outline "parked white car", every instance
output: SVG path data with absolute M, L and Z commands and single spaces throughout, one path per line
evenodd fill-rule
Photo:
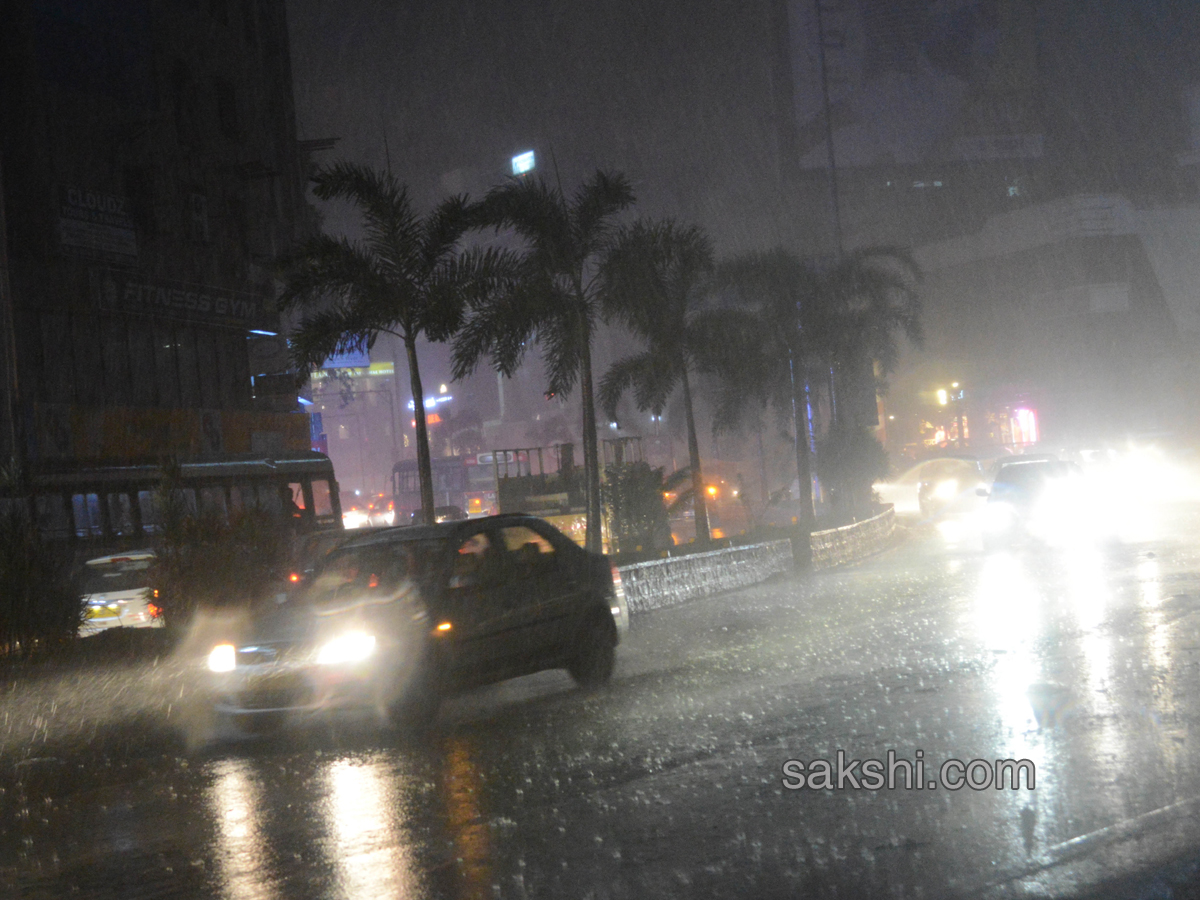
M 84 567 L 82 588 L 85 607 L 85 618 L 79 632 L 80 636 L 88 636 L 113 627 L 160 627 L 163 623 L 159 610 L 152 602 L 152 591 L 148 583 L 148 571 L 156 558 L 152 550 L 137 550 L 89 560 Z

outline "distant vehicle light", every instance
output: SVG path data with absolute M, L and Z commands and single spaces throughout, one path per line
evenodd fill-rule
M 348 632 L 333 639 L 322 645 L 317 654 L 316 661 L 318 665 L 339 665 L 364 661 L 372 655 L 375 649 L 376 641 L 375 636 L 362 632 Z
M 221 673 L 233 671 L 236 667 L 236 650 L 232 644 L 220 644 L 213 648 L 208 657 L 207 664 L 209 670 L 215 673 Z
M 442 622 L 435 627 L 438 632 L 449 632 L 452 628 L 452 623 L 448 622 Z
M 300 582 L 301 578 L 300 573 L 291 573 L 289 576 L 289 581 L 292 583 L 296 583 Z
M 343 513 L 343 526 L 347 529 L 355 529 L 360 528 L 368 524 L 368 515 L 364 512 L 356 509 L 352 509 Z

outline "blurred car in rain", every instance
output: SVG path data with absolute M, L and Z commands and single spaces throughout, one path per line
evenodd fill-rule
M 455 691 L 552 668 L 566 668 L 578 684 L 590 688 L 607 683 L 613 671 L 617 642 L 628 627 L 628 612 L 617 572 L 606 556 L 585 551 L 543 519 L 513 514 L 479 519 L 389 529 L 355 537 L 331 551 L 302 589 L 259 611 L 240 640 L 218 643 L 207 656 L 219 715 L 242 732 L 272 729 L 292 716 L 346 710 L 368 710 L 395 722 L 423 722 L 435 715 L 442 698 Z
M 79 630 L 80 636 L 86 637 L 114 627 L 128 627 L 141 628 L 163 626 L 160 609 L 153 602 L 153 592 L 149 584 L 149 571 L 156 558 L 152 550 L 137 550 L 88 560 L 84 565 L 81 580 L 85 618 Z
M 882 503 L 891 503 L 898 514 L 918 514 L 926 518 L 970 497 L 974 498 L 976 489 L 986 483 L 982 466 L 977 459 L 966 457 L 939 457 L 919 462 L 894 478 L 875 483 L 874 488 Z
M 1051 458 L 1012 459 L 999 465 L 990 488 L 979 488 L 977 493 L 988 498 L 983 517 L 983 539 L 985 547 L 995 547 L 1026 538 L 1056 543 L 1094 536 L 1102 521 L 1095 508 L 1096 501 L 1078 464 Z
M 348 530 L 373 527 L 384 527 L 396 524 L 394 502 L 381 492 L 375 495 L 364 495 L 357 491 L 343 491 L 341 497 L 343 527 Z
M 975 495 L 976 489 L 986 483 L 980 462 L 972 459 L 946 458 L 931 460 L 921 466 L 917 484 L 917 502 L 920 513 L 924 516 L 934 515 L 946 508 L 962 497 Z

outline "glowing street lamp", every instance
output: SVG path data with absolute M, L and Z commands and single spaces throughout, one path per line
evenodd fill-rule
M 528 150 L 512 157 L 511 161 L 512 167 L 512 175 L 517 176 L 527 174 L 535 168 L 535 152 L 532 150 Z

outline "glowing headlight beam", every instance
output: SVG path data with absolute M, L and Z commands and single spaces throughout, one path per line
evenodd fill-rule
M 374 651 L 376 642 L 375 636 L 361 632 L 348 632 L 329 641 L 320 647 L 316 659 L 318 665 L 334 665 L 360 662 L 370 657 Z
M 938 483 L 933 492 L 935 497 L 942 500 L 951 500 L 958 494 L 958 482 L 954 479 L 949 479 Z
M 236 666 L 236 652 L 233 644 L 219 644 L 211 650 L 207 660 L 207 665 L 210 671 L 217 673 L 233 671 Z

